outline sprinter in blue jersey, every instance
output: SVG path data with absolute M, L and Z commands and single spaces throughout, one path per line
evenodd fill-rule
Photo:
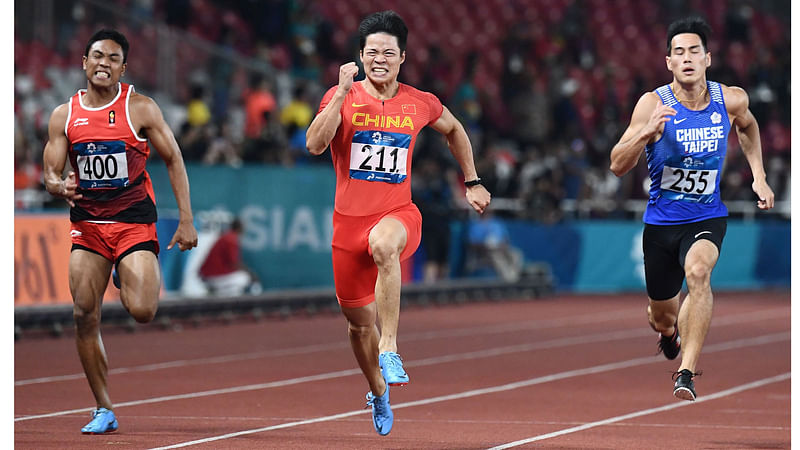
M 645 150 L 650 178 L 649 200 L 644 216 L 643 247 L 646 285 L 649 298 L 648 319 L 653 329 L 659 333 L 659 348 L 669 360 L 676 358 L 682 349 L 683 355 L 680 367 L 674 376 L 674 397 L 692 401 L 696 398 L 693 379 L 697 375 L 696 366 L 711 321 L 713 298 L 709 279 L 718 259 L 727 224 L 727 210 L 720 198 L 720 177 L 726 152 L 729 130 L 734 127 L 753 176 L 752 188 L 756 195 L 758 208 L 767 210 L 774 206 L 774 194 L 766 181 L 758 125 L 750 110 L 747 92 L 738 87 L 730 87 L 706 79 L 706 71 L 712 62 L 706 40 L 711 28 L 701 18 L 694 17 L 675 21 L 668 27 L 666 66 L 673 75 L 672 82 L 642 96 L 636 105 L 629 126 L 611 152 L 611 170 L 620 177 L 635 167 Z M 680 292 L 685 278 L 689 293 L 680 305 Z

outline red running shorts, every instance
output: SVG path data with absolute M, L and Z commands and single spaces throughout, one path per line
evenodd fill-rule
M 144 224 L 115 222 L 109 223 L 97 223 L 85 221 L 71 222 L 71 236 L 73 247 L 90 251 L 98 254 L 115 263 L 123 256 L 127 250 L 139 244 L 153 242 L 155 248 L 154 252 L 157 256 L 159 249 L 155 223 L 148 223 Z M 152 245 L 147 248 L 152 249 Z
M 401 222 L 405 228 L 407 235 L 407 243 L 400 256 L 400 262 L 414 255 L 420 243 L 422 218 L 417 206 L 411 203 L 406 206 L 388 212 L 367 216 L 349 216 L 340 214 L 334 211 L 333 220 L 332 257 L 334 278 L 337 300 L 342 307 L 351 308 L 361 307 L 373 302 L 375 298 L 374 294 L 378 271 L 371 253 L 368 240 L 370 231 L 383 217 L 391 217 Z

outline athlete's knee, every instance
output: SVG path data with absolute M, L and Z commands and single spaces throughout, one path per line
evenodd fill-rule
M 374 238 L 370 237 L 370 247 L 374 261 L 379 265 L 392 263 L 399 258 L 400 250 L 397 246 L 385 239 Z
M 153 320 L 156 314 L 158 307 L 157 301 L 138 301 L 134 302 L 129 302 L 126 306 L 129 314 L 139 323 L 147 323 Z
M 712 269 L 711 265 L 701 262 L 697 262 L 689 265 L 685 268 L 686 281 L 688 286 L 696 286 L 700 287 L 710 285 L 710 280 Z
M 91 332 L 99 328 L 100 320 L 100 309 L 94 305 L 76 301 L 73 305 L 73 317 L 76 329 L 77 329 L 78 333 Z
M 373 333 L 375 328 L 374 324 L 359 324 L 352 322 L 348 321 L 348 332 L 349 336 L 356 338 L 360 340 L 369 337 Z

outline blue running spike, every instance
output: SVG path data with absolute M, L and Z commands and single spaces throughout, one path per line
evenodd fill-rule
M 118 423 L 113 412 L 105 408 L 99 408 L 92 412 L 93 419 L 85 426 L 80 430 L 84 434 L 102 434 L 116 431 L 118 428 Z
M 367 401 L 367 405 L 372 407 L 372 415 L 374 427 L 377 433 L 384 436 L 389 434 L 393 425 L 393 413 L 391 409 L 389 397 L 389 387 L 387 384 L 385 393 L 381 396 L 374 396 L 371 391 L 367 393 L 366 397 Z
M 384 352 L 379 355 L 379 361 L 382 374 L 387 384 L 393 386 L 402 386 L 409 383 L 409 377 L 404 369 L 401 357 L 396 352 Z

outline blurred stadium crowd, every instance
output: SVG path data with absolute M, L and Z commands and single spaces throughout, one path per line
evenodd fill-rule
M 608 153 L 626 126 L 635 103 L 642 94 L 672 80 L 664 62 L 667 23 L 691 13 L 703 15 L 715 31 L 708 43 L 713 56 L 708 78 L 744 88 L 750 93 L 751 109 L 759 122 L 768 179 L 779 201 L 789 199 L 790 169 L 790 1 L 686 0 L 456 0 L 445 2 L 411 0 L 374 2 L 366 0 L 122 0 L 115 2 L 62 0 L 15 2 L 14 79 L 15 206 L 19 210 L 66 205 L 49 200 L 41 183 L 41 157 L 50 111 L 87 84 L 80 64 L 87 38 L 101 26 L 118 28 L 132 43 L 125 80 L 158 102 L 178 138 L 186 161 L 217 165 L 268 164 L 288 166 L 329 163 L 328 157 L 309 157 L 304 146 L 305 129 L 316 112 L 322 93 L 337 82 L 339 64 L 358 59 L 357 24 L 365 14 L 380 9 L 394 9 L 404 17 L 410 29 L 406 59 L 399 79 L 437 95 L 464 124 L 472 138 L 479 173 L 495 199 L 493 206 L 498 215 L 550 223 L 572 218 L 639 218 L 631 204 L 645 199 L 646 166 L 641 163 L 633 173 L 619 180 L 608 169 Z M 415 155 L 414 195 L 427 220 L 447 216 L 460 198 L 460 173 L 439 134 L 422 133 Z M 723 200 L 753 202 L 750 171 L 735 139 L 731 139 L 723 183 Z

